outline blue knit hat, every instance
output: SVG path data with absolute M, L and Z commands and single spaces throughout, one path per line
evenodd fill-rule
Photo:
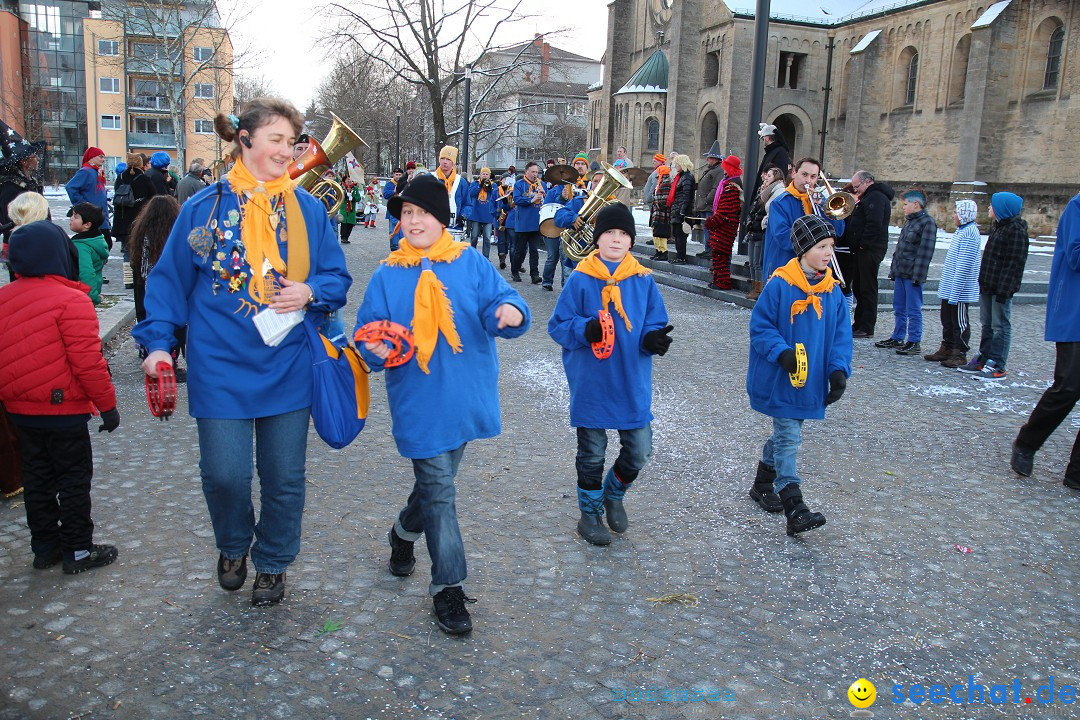
M 167 168 L 171 164 L 172 160 L 168 153 L 163 151 L 157 151 L 151 155 L 149 163 L 150 162 L 151 167 L 161 169 Z
M 999 192 L 993 194 L 991 198 L 991 205 L 995 215 L 1000 221 L 1020 214 L 1023 206 L 1023 199 L 1019 196 L 1010 192 Z

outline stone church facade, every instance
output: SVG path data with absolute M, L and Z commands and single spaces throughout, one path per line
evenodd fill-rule
M 862 167 L 899 189 L 918 184 L 932 196 L 931 210 L 943 227 L 952 227 L 950 199 L 973 196 L 985 216 L 989 193 L 1007 189 L 1025 197 L 1025 213 L 1034 234 L 1052 234 L 1062 207 L 1080 188 L 1077 172 L 1080 156 L 1080 49 L 1080 3 L 1068 0 L 919 0 L 881 4 L 884 9 L 836 18 L 798 18 L 774 13 L 770 23 L 762 120 L 779 126 L 792 146 L 792 158 L 821 156 L 828 176 L 843 179 Z M 754 26 L 753 13 L 715 0 L 611 0 L 602 82 L 590 90 L 590 140 L 602 157 L 611 158 L 617 145 L 625 145 L 632 160 L 647 167 L 654 152 L 683 152 L 699 163 L 714 141 L 745 160 Z M 763 148 L 750 148 L 751 165 L 756 168 Z

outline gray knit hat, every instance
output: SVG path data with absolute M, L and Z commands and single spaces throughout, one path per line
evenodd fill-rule
M 797 218 L 792 225 L 791 234 L 791 243 L 796 256 L 800 258 L 813 247 L 826 238 L 836 238 L 836 231 L 832 224 L 817 215 L 808 215 Z

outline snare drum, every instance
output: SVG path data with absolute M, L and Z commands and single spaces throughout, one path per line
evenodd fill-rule
M 543 205 L 540 209 L 540 224 L 539 228 L 540 232 L 544 237 L 551 238 L 558 238 L 563 230 L 556 226 L 554 220 L 555 215 L 558 210 L 564 207 L 561 203 L 549 203 Z

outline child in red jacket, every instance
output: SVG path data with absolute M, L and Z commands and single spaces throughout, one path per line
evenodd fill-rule
M 93 469 L 92 451 L 87 422 L 96 411 L 101 411 L 101 430 L 114 431 L 120 420 L 108 366 L 101 351 L 96 314 L 85 285 L 73 279 L 72 247 L 65 233 L 56 225 L 44 219 L 19 227 L 11 234 L 9 256 L 16 280 L 0 289 L 0 398 L 17 428 L 25 491 L 25 507 L 36 569 L 45 569 L 62 561 L 66 575 L 110 564 L 118 556 L 115 546 L 94 544 L 90 494 Z

